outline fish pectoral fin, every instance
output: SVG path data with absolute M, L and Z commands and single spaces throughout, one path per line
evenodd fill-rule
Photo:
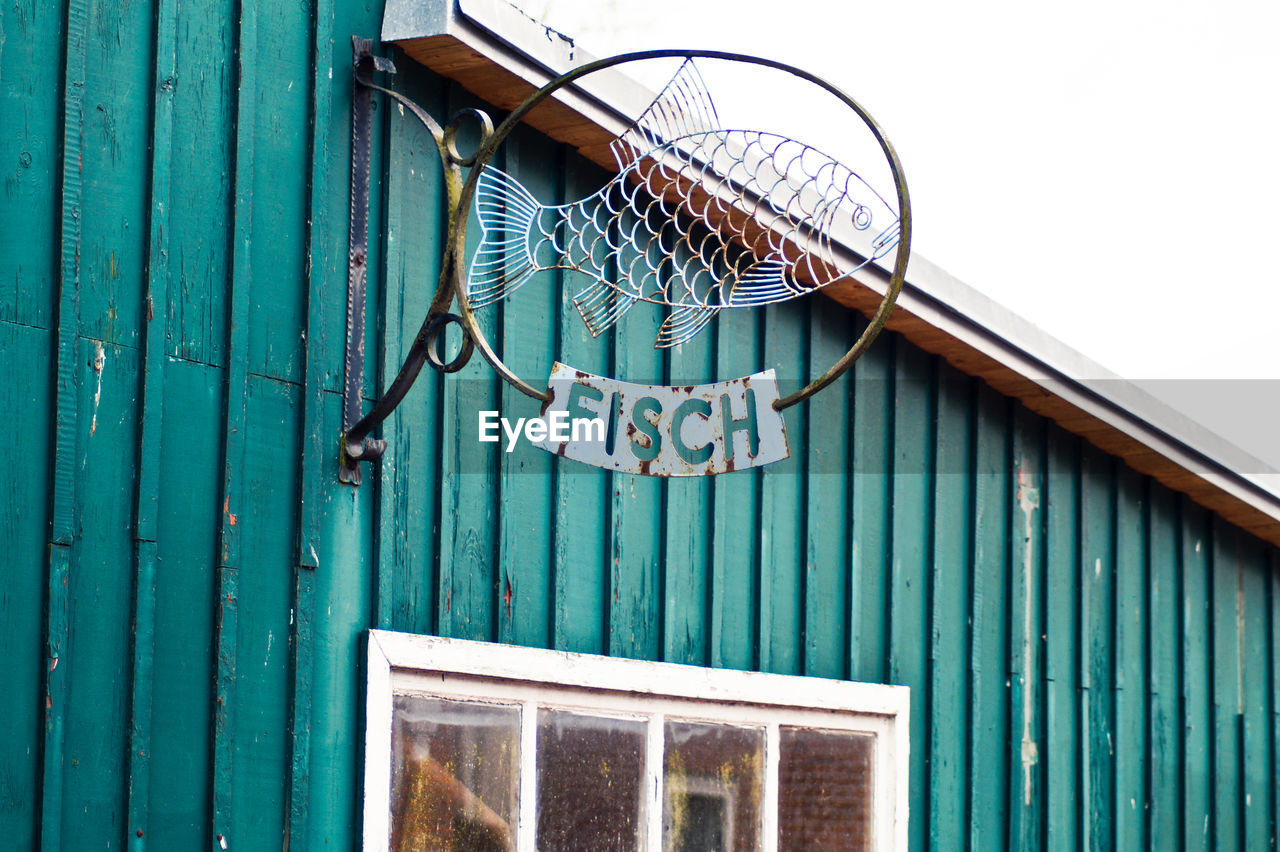
M 637 298 L 621 291 L 608 283 L 594 279 L 584 289 L 574 296 L 573 303 L 578 310 L 587 328 L 593 337 L 597 337 L 606 330 L 616 324 L 635 303 Z
M 753 263 L 737 277 L 732 286 L 728 303 L 737 306 L 746 306 L 766 304 L 785 300 L 805 291 L 788 279 L 791 264 L 778 257 L 774 256 Z
M 689 340 L 705 327 L 719 311 L 719 307 L 692 306 L 676 308 L 665 320 L 660 327 L 654 348 L 670 348 Z

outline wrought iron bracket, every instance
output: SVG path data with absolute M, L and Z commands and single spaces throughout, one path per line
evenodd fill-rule
M 403 400 L 425 364 L 441 372 L 455 372 L 467 364 L 475 347 L 462 318 L 450 311 L 461 269 L 462 235 L 455 226 L 463 212 L 459 209 L 463 168 L 472 165 L 476 158 L 460 156 L 454 139 L 462 120 L 475 119 L 481 126 L 482 144 L 492 133 L 492 122 L 485 113 L 472 109 L 459 111 L 444 128 L 411 99 L 373 82 L 374 72 L 396 73 L 392 60 L 372 54 L 373 41 L 354 36 L 351 170 L 346 345 L 344 371 L 343 431 L 340 443 L 339 480 L 357 486 L 362 480 L 359 462 L 376 460 L 386 451 L 387 441 L 373 437 L 373 432 Z M 365 309 L 367 292 L 370 143 L 372 128 L 372 95 L 376 90 L 398 102 L 429 131 L 441 158 L 448 201 L 450 242 L 445 255 L 439 282 L 427 314 L 396 377 L 368 413 L 362 416 L 365 355 Z M 451 322 L 463 331 L 460 351 L 447 362 L 441 352 L 442 334 Z
M 460 111 L 443 127 L 411 99 L 373 82 L 374 72 L 396 73 L 392 61 L 372 54 L 373 41 L 353 36 L 353 77 L 351 185 L 346 356 L 344 376 L 343 430 L 340 442 L 339 480 L 356 485 L 361 482 L 360 462 L 376 460 L 386 451 L 386 443 L 372 434 L 402 401 L 426 363 L 442 373 L 460 370 L 477 350 L 501 378 L 518 391 L 549 404 L 552 400 L 551 390 L 534 388 L 514 373 L 493 349 L 476 322 L 463 280 L 466 213 L 476 195 L 481 173 L 500 145 L 530 111 L 563 88 L 592 73 L 635 61 L 669 58 L 704 58 L 744 63 L 782 71 L 827 91 L 862 120 L 883 152 L 892 173 L 899 213 L 899 235 L 889 283 L 868 325 L 841 359 L 798 391 L 771 403 L 777 412 L 803 401 L 833 382 L 859 358 L 884 327 L 904 282 L 910 251 L 911 215 L 906 183 L 896 154 L 881 130 L 862 107 L 837 88 L 808 72 L 781 62 L 734 53 L 702 50 L 654 50 L 631 53 L 589 62 L 552 79 L 508 113 L 496 130 L 488 114 L 471 108 Z M 426 127 L 441 157 L 447 201 L 448 225 L 438 284 L 430 307 L 397 375 L 369 412 L 362 417 L 365 350 L 365 310 L 368 257 L 368 222 L 372 96 L 376 90 L 394 101 Z M 456 147 L 457 130 L 465 120 L 478 121 L 481 133 L 475 152 L 464 158 Z M 460 352 L 446 363 L 438 348 L 443 330 L 452 322 L 463 332 Z M 456 299 L 456 314 L 449 311 Z M 464 180 L 463 168 L 471 170 Z

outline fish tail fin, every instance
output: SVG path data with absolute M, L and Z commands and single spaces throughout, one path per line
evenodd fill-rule
M 593 337 L 597 337 L 606 330 L 616 324 L 637 301 L 636 297 L 621 291 L 607 282 L 594 279 L 584 289 L 574 296 L 573 303 L 578 310 L 587 328 Z
M 534 248 L 542 235 L 535 232 L 535 225 L 544 207 L 515 178 L 492 166 L 485 166 L 477 183 L 475 207 L 482 234 L 481 241 L 474 254 L 468 274 L 467 295 L 472 309 L 478 309 L 502 300 L 528 281 L 532 274 L 542 268 L 536 263 Z

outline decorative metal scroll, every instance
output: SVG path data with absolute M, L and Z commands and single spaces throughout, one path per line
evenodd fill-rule
M 820 78 L 780 62 L 716 51 L 664 50 L 631 53 L 586 64 L 547 83 L 508 115 L 495 131 L 485 114 L 467 109 L 443 128 L 411 100 L 371 82 L 373 71 L 395 71 L 388 60 L 371 56 L 371 42 L 354 39 L 356 96 L 353 108 L 352 213 L 346 398 L 341 479 L 359 483 L 358 462 L 379 457 L 386 447 L 370 433 L 401 401 L 425 362 L 444 372 L 460 369 L 476 349 L 513 388 L 544 402 L 544 411 L 574 408 L 551 376 L 546 391 L 526 383 L 502 362 L 478 327 L 474 313 L 505 299 L 543 269 L 568 269 L 583 273 L 587 282 L 571 299 L 593 337 L 620 323 L 639 301 L 663 305 L 666 314 L 654 345 L 666 349 L 692 339 L 724 308 L 752 308 L 796 298 L 850 277 L 864 266 L 894 254 L 890 283 L 866 330 L 827 372 L 793 394 L 779 399 L 771 372 L 723 383 L 682 389 L 634 385 L 556 366 L 579 377 L 572 394 L 610 394 L 633 405 L 632 433 L 660 427 L 649 401 L 665 399 L 686 415 L 666 423 L 669 457 L 633 458 L 609 449 L 544 440 L 539 447 L 603 467 L 659 475 L 695 475 L 761 465 L 786 457 L 787 440 L 779 412 L 824 388 L 849 368 L 882 330 L 905 278 L 911 234 L 910 202 L 898 158 L 877 125 L 858 104 Z M 369 414 L 358 420 L 363 356 L 363 292 L 368 194 L 368 98 L 373 89 L 391 96 L 426 126 L 440 151 L 448 199 L 449 229 L 441 275 L 430 310 L 398 376 Z M 619 64 L 656 58 L 684 58 L 684 64 L 652 104 L 611 146 L 618 173 L 595 193 L 570 204 L 546 205 L 511 176 L 488 164 L 500 144 L 533 108 L 581 77 Z M 895 181 L 896 208 L 857 173 L 810 145 L 767 131 L 724 128 L 693 59 L 731 60 L 783 71 L 825 89 L 859 116 L 883 151 Z M 767 442 L 750 437 L 734 462 L 735 434 L 722 430 L 743 423 L 726 401 L 717 421 L 714 399 L 737 399 L 752 384 L 768 391 Z M 481 142 L 472 157 L 460 157 L 453 141 L 458 125 L 468 115 L 482 123 Z M 866 246 L 857 263 L 839 262 L 832 248 L 832 234 L 862 233 Z M 435 349 L 440 330 L 450 322 L 462 326 L 463 350 L 448 364 Z M 467 267 L 464 258 L 466 212 L 474 202 L 482 237 Z M 691 448 L 680 431 L 687 422 L 696 431 L 715 421 L 723 428 Z M 643 457 L 652 452 L 642 439 L 630 447 Z M 751 429 L 760 425 L 752 406 Z

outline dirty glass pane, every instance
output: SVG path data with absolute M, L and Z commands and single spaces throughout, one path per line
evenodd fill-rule
M 665 724 L 663 844 L 664 852 L 755 852 L 761 848 L 761 801 L 765 738 L 763 729 L 689 722 L 670 721 Z
M 779 801 L 779 852 L 870 852 L 874 847 L 873 830 L 873 779 L 875 735 L 861 733 L 829 731 L 795 727 L 780 727 Z
M 394 852 L 510 852 L 515 848 L 518 790 L 520 721 L 518 708 L 413 696 L 395 696 L 393 720 L 393 769 L 390 849 Z
M 537 758 L 537 849 L 546 852 L 640 852 L 644 847 L 644 811 L 642 797 L 645 763 L 646 725 L 643 721 L 610 719 L 554 710 L 540 710 L 538 721 Z

